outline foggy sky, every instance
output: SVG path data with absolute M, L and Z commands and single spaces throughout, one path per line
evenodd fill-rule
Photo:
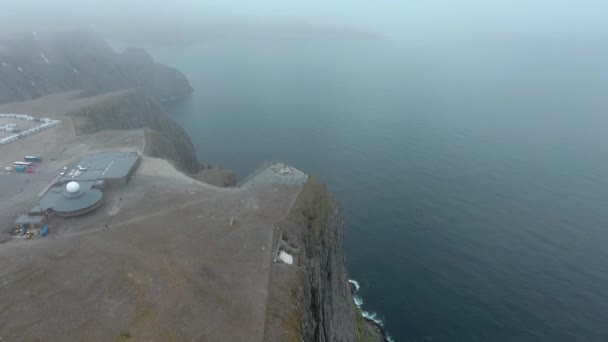
M 396 34 L 419 31 L 434 33 L 475 31 L 552 34 L 592 34 L 603 35 L 608 26 L 603 15 L 608 12 L 608 2 L 590 0 L 582 1 L 554 0 L 383 0 L 292 0 L 130 0 L 4 0 L 2 4 L 3 20 L 0 27 L 15 26 L 19 27 L 84 25 L 108 27 L 124 27 L 142 25 L 185 27 L 203 26 L 219 27 L 223 25 L 234 27 L 241 25 L 272 25 L 276 23 L 304 23 L 315 26 L 332 26 L 349 27 L 381 33 Z

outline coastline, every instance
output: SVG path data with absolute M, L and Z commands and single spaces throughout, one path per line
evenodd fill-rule
M 395 342 L 391 335 L 388 332 L 384 325 L 384 321 L 378 317 L 378 314 L 374 312 L 364 311 L 362 307 L 364 302 L 362 297 L 357 294 L 360 289 L 360 284 L 357 280 L 353 279 L 348 279 L 349 284 L 354 303 L 359 310 L 364 320 L 369 324 L 377 329 L 381 334 L 385 342 Z

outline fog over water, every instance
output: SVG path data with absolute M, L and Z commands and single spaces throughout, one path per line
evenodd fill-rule
M 608 5 L 602 1 L 535 0 L 525 1 L 440 0 L 422 1 L 371 0 L 347 1 L 343 0 L 333 1 L 247 1 L 243 0 L 213 1 L 178 0 L 173 1 L 155 0 L 94 0 L 90 1 L 70 0 L 10 0 L 2 2 L 5 17 L 1 26 L 24 26 L 34 25 L 47 26 L 94 25 L 103 29 L 115 27 L 134 28 L 145 26 L 154 26 L 159 30 L 177 28 L 197 30 L 204 28 L 240 29 L 255 25 L 265 26 L 302 24 L 340 26 L 362 29 L 389 35 L 448 34 L 476 33 L 474 35 L 491 35 L 499 33 L 517 33 L 525 35 L 558 35 L 577 36 L 581 38 L 606 37 L 606 23 L 604 18 Z
M 608 123 L 608 4 L 602 1 L 184 1 L 98 1 L 82 7 L 82 1 L 22 1 L 3 6 L 12 12 L 1 25 L 14 28 L 93 26 L 113 40 L 118 48 L 131 44 L 145 47 L 161 62 L 177 67 L 187 75 L 196 91 L 190 96 L 166 107 L 173 117 L 188 130 L 201 160 L 234 169 L 241 179 L 265 160 L 282 159 L 322 178 L 345 208 L 347 227 L 345 246 L 351 276 L 360 282 L 364 310 L 377 313 L 396 341 L 606 341 L 608 304 Z

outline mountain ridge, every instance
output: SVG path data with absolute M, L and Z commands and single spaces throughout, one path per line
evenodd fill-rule
M 48 94 L 79 89 L 84 90 L 86 95 L 95 95 L 128 88 L 137 88 L 155 100 L 162 100 L 184 96 L 193 91 L 188 79 L 177 69 L 157 63 L 145 50 L 137 48 L 129 48 L 118 54 L 100 35 L 90 30 L 77 30 L 62 33 L 52 32 L 41 33 L 37 32 L 23 33 L 0 37 L 0 103 L 31 100 Z

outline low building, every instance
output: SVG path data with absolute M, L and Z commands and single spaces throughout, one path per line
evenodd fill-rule
M 29 216 L 40 216 L 47 212 L 63 217 L 73 217 L 88 213 L 98 208 L 102 203 L 103 191 L 108 184 L 123 185 L 127 184 L 140 163 L 140 155 L 136 152 L 102 152 L 84 156 L 72 169 L 65 171 L 57 183 L 51 187 L 33 208 L 29 212 Z
M 21 228 L 31 229 L 38 228 L 42 228 L 46 223 L 46 217 L 43 215 L 30 215 L 27 214 L 19 216 L 15 222 L 15 226 Z
M 92 188 L 95 182 L 70 182 L 65 185 L 53 187 L 40 199 L 39 203 L 30 210 L 29 215 L 40 215 L 46 211 L 50 211 L 55 215 L 63 217 L 72 217 L 82 215 L 97 209 L 101 205 L 103 195 L 101 191 Z
M 71 181 L 83 182 L 86 181 L 98 181 L 103 180 L 108 185 L 115 184 L 122 185 L 127 184 L 133 174 L 136 170 L 140 162 L 140 155 L 136 152 L 101 152 L 87 155 L 80 160 L 73 168 L 69 170 L 61 177 L 59 182 L 65 184 Z

